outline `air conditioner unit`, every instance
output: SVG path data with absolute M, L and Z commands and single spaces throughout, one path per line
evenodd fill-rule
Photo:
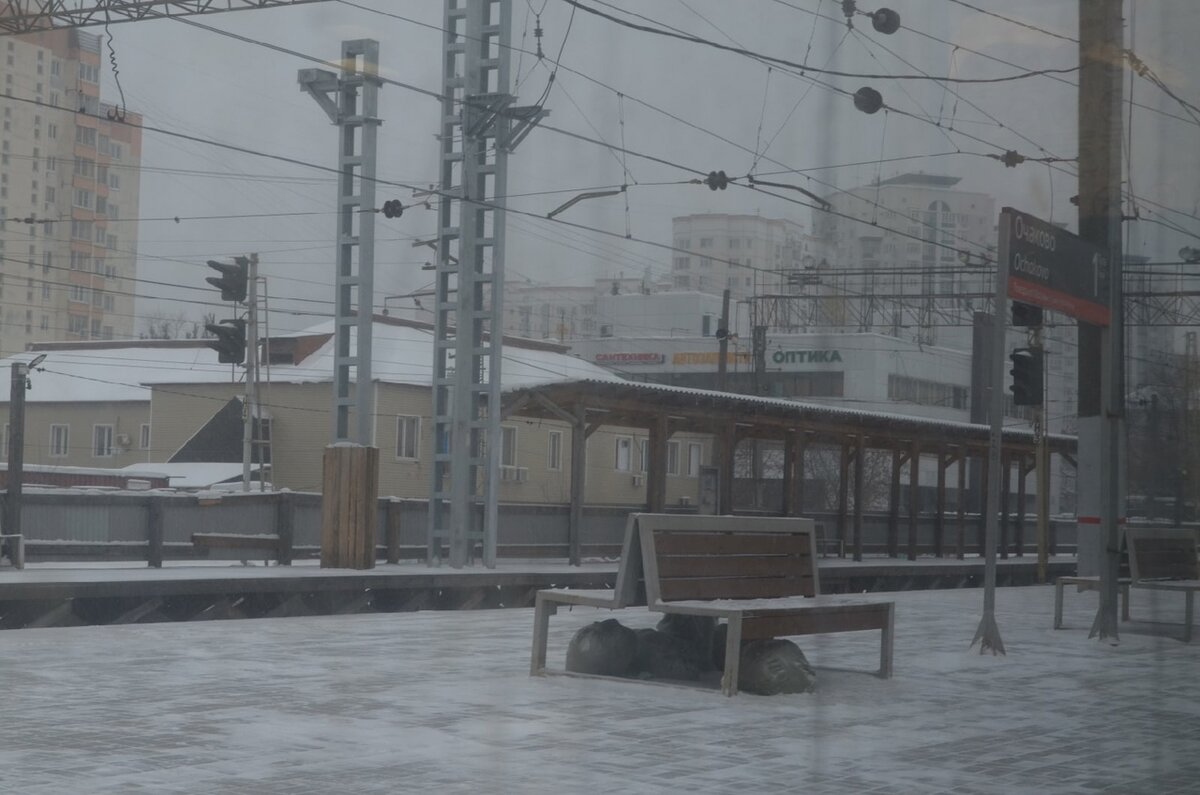
M 129 434 L 125 433 L 118 433 L 115 437 L 116 445 L 123 448 L 128 448 L 131 444 L 131 438 Z
M 528 469 L 525 467 L 500 466 L 500 478 L 502 482 L 520 483 L 528 481 Z
M 679 498 L 679 504 L 682 506 L 689 506 L 691 503 L 691 497 L 686 495 Z
M 639 487 L 643 485 L 644 476 L 639 474 L 632 475 L 632 487 Z

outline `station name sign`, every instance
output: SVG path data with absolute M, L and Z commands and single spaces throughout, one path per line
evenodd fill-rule
M 1002 209 L 1000 219 L 1000 256 L 1002 265 L 1007 268 L 1009 298 L 1063 313 L 1082 321 L 1100 326 L 1109 326 L 1111 315 L 1108 303 L 1109 259 L 1102 249 L 1067 231 L 1028 214 L 1007 207 Z
M 664 355 L 660 353 L 636 352 L 611 352 L 609 353 L 597 353 L 594 358 L 595 363 L 605 365 L 642 365 L 661 364 L 664 360 Z

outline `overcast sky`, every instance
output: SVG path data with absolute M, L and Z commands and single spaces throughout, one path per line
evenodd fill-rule
M 513 44 L 530 52 L 512 54 L 519 103 L 533 103 L 541 93 L 561 47 L 561 67 L 545 106 L 552 112 L 545 123 L 702 171 L 722 169 L 732 176 L 809 169 L 866 161 L 861 165 L 766 177 L 824 193 L 915 170 L 961 176 L 961 188 L 991 193 L 998 203 L 1073 224 L 1074 164 L 1005 166 L 976 155 L 1010 147 L 1028 156 L 1075 157 L 1075 75 L 1043 76 L 993 85 L 955 85 L 956 96 L 938 82 L 832 77 L 818 79 L 851 92 L 866 84 L 880 91 L 888 105 L 926 121 L 891 112 L 864 115 L 842 94 L 744 56 L 623 28 L 554 0 L 514 1 Z M 275 308 L 329 312 L 332 289 L 335 182 L 332 174 L 146 131 L 144 138 L 141 218 L 182 218 L 140 224 L 139 276 L 169 283 L 203 285 L 206 259 L 258 251 Z M 888 0 L 903 20 L 900 32 L 885 37 L 860 15 L 850 33 L 834 0 L 618 0 L 609 5 L 583 1 L 609 13 L 620 7 L 701 37 L 817 67 L 863 73 L 992 77 L 1078 65 L 1075 43 L 985 15 L 950 0 Z M 111 26 L 128 109 L 143 113 L 147 124 L 332 168 L 336 163 L 336 131 L 316 103 L 298 89 L 296 71 L 316 64 L 259 44 L 243 43 L 174 19 Z M 510 159 L 510 207 L 543 215 L 578 191 L 628 183 L 628 218 L 621 196 L 580 203 L 559 218 L 643 240 L 670 243 L 672 216 L 700 212 L 759 213 L 812 225 L 812 215 L 798 192 L 785 201 L 737 186 L 716 193 L 701 185 L 677 184 L 694 176 L 676 167 L 620 155 L 549 130 L 535 130 Z M 441 0 L 402 3 L 362 0 L 359 8 L 340 2 L 189 18 L 197 22 L 314 57 L 336 59 L 344 39 L 376 38 L 384 76 L 437 92 L 440 87 Z M 669 272 L 670 251 L 510 213 L 508 278 L 580 284 L 600 276 Z M 1191 214 L 1197 213 L 1200 125 L 1138 108 L 1133 115 L 1133 184 L 1136 194 Z M 382 90 L 378 177 L 421 186 L 437 181 L 437 101 L 387 84 Z M 1135 25 L 1134 50 L 1185 99 L 1200 105 L 1193 32 L 1200 28 L 1200 10 L 1194 0 L 1126 0 Z M 432 280 L 420 267 L 434 252 L 411 246 L 411 238 L 434 234 L 436 213 L 411 207 L 400 220 L 377 219 L 376 299 L 421 288 Z M 1063 37 L 1077 38 L 1076 0 L 1021 0 L 1000 4 L 971 2 Z M 206 311 L 179 299 L 201 295 L 142 283 L 139 311 L 184 312 L 197 318 Z M 1134 235 L 1137 252 L 1161 259 L 1189 240 L 1149 226 L 1153 233 Z M 1180 117 L 1187 112 L 1148 82 L 1136 80 L 1135 101 Z M 274 315 L 271 333 L 303 328 L 320 318 Z M 196 216 L 305 212 L 305 216 L 188 220 Z M 545 60 L 534 58 L 534 13 L 541 11 Z M 392 197 L 410 205 L 410 191 L 380 185 L 377 204 Z M 116 98 L 113 76 L 104 73 L 105 96 Z M 1169 215 L 1170 220 L 1200 232 L 1200 223 Z M 1018 68 L 987 60 L 971 50 L 1018 64 Z M 929 158 L 877 163 L 916 154 Z

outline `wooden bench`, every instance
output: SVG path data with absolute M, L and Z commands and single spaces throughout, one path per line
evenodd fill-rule
M 1100 576 L 1063 576 L 1056 579 L 1055 587 L 1054 629 L 1061 629 L 1063 625 L 1062 619 L 1063 609 L 1064 587 L 1068 585 L 1077 585 L 1077 592 L 1100 590 Z M 1129 608 L 1129 589 L 1131 582 L 1131 578 L 1123 577 L 1118 579 L 1121 602 L 1121 620 L 1130 621 Z
M 1185 615 L 1182 641 L 1190 643 L 1194 613 L 1194 595 L 1200 588 L 1200 557 L 1197 553 L 1197 532 L 1189 529 L 1166 529 L 1128 528 L 1126 532 L 1130 564 L 1132 587 L 1153 590 L 1182 592 L 1185 596 Z
M 197 550 L 226 549 L 246 550 L 254 552 L 264 553 L 274 558 L 282 565 L 290 565 L 293 553 L 291 542 L 277 534 L 260 534 L 256 535 L 231 533 L 195 533 L 191 535 L 192 544 Z
M 894 602 L 820 595 L 813 523 L 808 519 L 637 514 L 630 517 L 616 587 L 613 591 L 542 591 L 537 594 L 531 674 L 545 673 L 547 620 L 559 604 L 577 604 L 616 609 L 642 604 L 637 586 L 639 577 L 644 578 L 646 607 L 655 612 L 708 616 L 727 621 L 724 673 L 720 684 L 723 694 L 736 695 L 742 642 L 756 639 L 879 629 L 881 636 L 879 675 L 887 679 L 892 673 Z

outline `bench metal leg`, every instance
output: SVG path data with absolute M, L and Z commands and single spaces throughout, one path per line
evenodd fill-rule
M 881 633 L 880 669 L 878 674 L 882 678 L 887 679 L 892 677 L 893 669 L 894 610 L 894 604 L 888 604 L 886 624 Z
M 1190 643 L 1191 640 L 1194 608 L 1194 591 L 1190 590 L 1185 592 L 1185 615 L 1183 639 L 1185 643 Z
M 1060 579 L 1055 581 L 1055 596 L 1054 619 L 1053 628 L 1057 630 L 1062 628 L 1062 620 L 1064 596 L 1064 582 Z
M 547 649 L 549 617 L 557 613 L 557 604 L 545 598 L 539 593 L 535 600 L 534 626 L 531 657 L 530 676 L 540 675 L 545 670 Z
M 738 691 L 738 684 L 742 627 L 742 620 L 740 615 L 729 616 L 727 624 L 727 633 L 725 655 L 725 664 L 721 684 L 723 694 L 730 696 L 736 695 Z

